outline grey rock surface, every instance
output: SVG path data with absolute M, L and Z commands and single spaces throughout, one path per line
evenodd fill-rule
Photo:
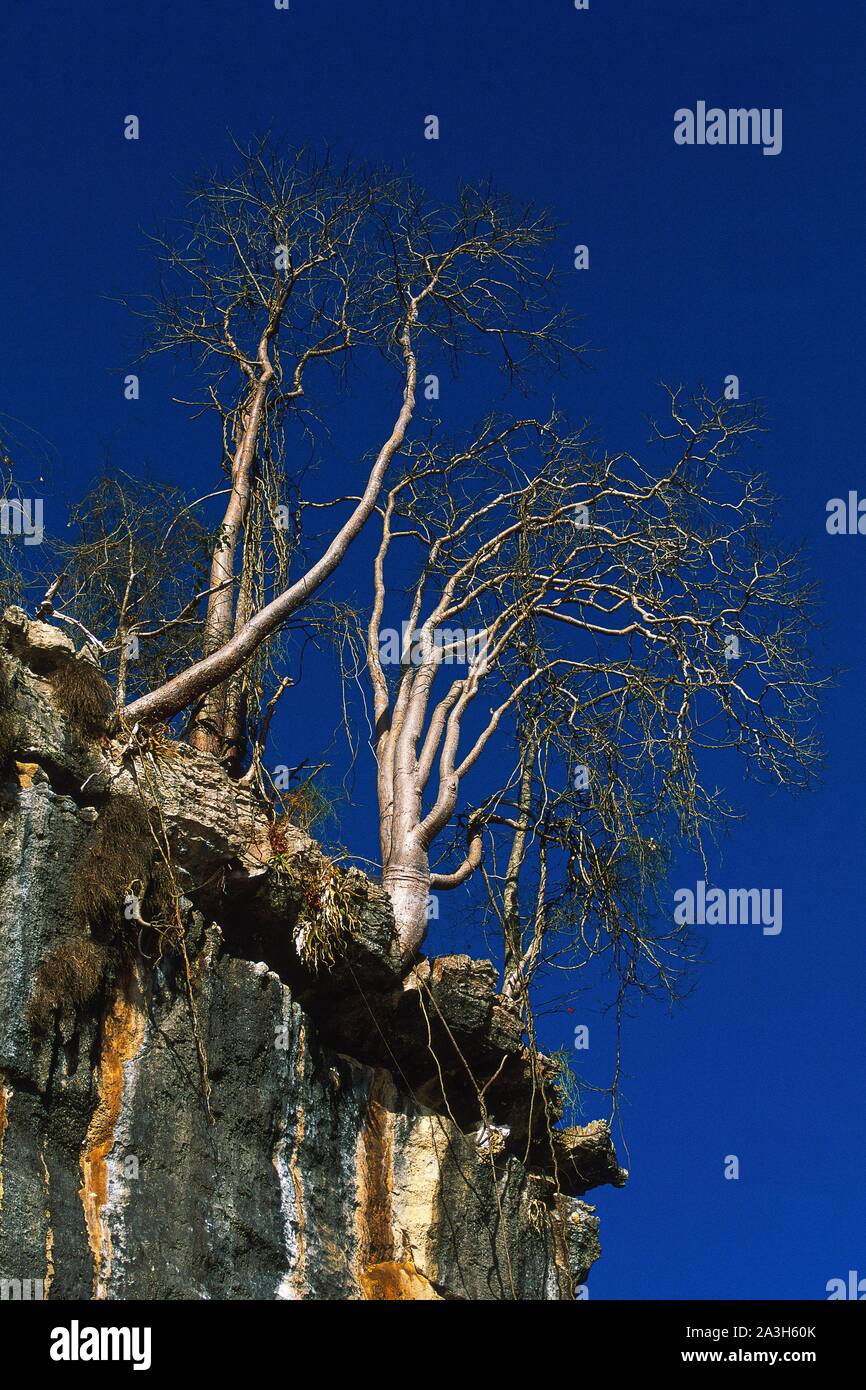
M 123 750 L 114 736 L 84 737 L 56 703 L 50 680 L 51 663 L 74 660 L 72 650 L 20 615 L 0 633 L 0 962 L 0 1279 L 41 1280 L 51 1299 L 568 1299 L 599 1255 L 598 1220 L 578 1195 L 594 1184 L 624 1180 L 602 1121 L 557 1141 L 578 1175 L 570 1184 L 500 1136 L 531 1135 L 528 1062 L 517 1019 L 497 994 L 493 967 L 461 956 L 420 962 L 405 980 L 397 972 L 387 901 L 371 884 L 344 959 L 326 975 L 306 968 L 295 947 L 306 909 L 291 881 L 271 870 L 266 810 L 209 759 L 184 748 L 168 759 Z M 121 798 L 135 796 L 160 815 L 178 869 L 186 961 L 174 938 L 129 921 L 119 893 L 114 921 L 82 920 L 80 881 Z M 448 1042 L 486 1079 L 498 1070 L 485 1129 Z M 53 981 L 49 1025 L 35 1028 L 32 1000 Z M 293 830 L 289 852 L 316 856 L 317 846 Z M 432 1058 L 425 1018 L 431 1009 L 442 1018 Z M 93 975 L 86 991 L 71 983 L 83 959 Z M 138 884 L 142 912 L 154 883 Z M 144 878 L 153 872 L 152 851 L 142 858 Z

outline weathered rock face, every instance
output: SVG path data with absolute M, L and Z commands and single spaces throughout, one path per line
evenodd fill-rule
M 603 1124 L 547 1135 L 518 1021 L 499 997 L 490 966 L 458 957 L 419 963 L 405 980 L 398 973 L 386 901 L 368 884 L 335 968 L 313 972 L 303 958 L 317 903 L 283 868 L 293 855 L 315 860 L 316 846 L 284 826 L 276 861 L 265 807 L 228 780 L 214 761 L 185 749 L 148 752 L 84 733 L 74 683 L 53 674 L 74 656 L 61 633 L 12 613 L 0 638 L 0 1280 L 41 1281 L 50 1298 L 555 1299 L 572 1297 L 599 1252 L 597 1220 L 579 1195 L 598 1183 L 624 1181 Z M 182 895 L 175 932 L 158 891 L 162 836 Z M 485 1109 L 478 1108 L 477 1089 L 488 1083 Z

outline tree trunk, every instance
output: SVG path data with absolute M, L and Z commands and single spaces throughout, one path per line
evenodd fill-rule
M 427 852 L 412 839 L 396 846 L 389 861 L 383 869 L 382 884 L 392 903 L 396 930 L 404 963 L 408 964 L 418 952 L 427 930 L 431 878 Z
M 233 635 L 235 612 L 233 585 L 236 555 L 248 514 L 253 482 L 256 447 L 272 371 L 269 364 L 262 372 L 250 394 L 243 416 L 243 429 L 234 457 L 231 476 L 232 488 L 221 526 L 214 545 L 210 574 L 210 594 L 202 645 L 202 657 L 208 657 L 225 645 Z M 228 689 L 221 683 L 206 693 L 197 710 L 191 725 L 189 741 L 198 750 L 222 756 L 225 751 Z
M 525 856 L 530 819 L 534 760 L 537 750 L 537 741 L 529 739 L 523 743 L 520 787 L 518 799 L 518 814 L 504 879 L 503 900 L 505 955 L 503 993 L 512 998 L 518 990 L 523 949 L 523 931 L 521 919 L 519 892 L 520 875 Z
M 406 379 L 402 405 L 390 435 L 381 448 L 356 506 L 324 551 L 302 576 L 251 618 L 230 640 L 160 687 L 132 703 L 125 712 L 128 719 L 141 721 L 166 720 L 190 704 L 204 697 L 220 683 L 236 672 L 269 636 L 280 628 L 293 612 L 309 600 L 340 564 L 372 513 L 388 468 L 403 442 L 414 412 L 417 369 L 410 333 L 418 311 L 413 307 L 401 334 L 406 368 Z
M 221 687 L 225 692 L 222 745 L 222 756 L 233 775 L 237 776 L 241 774 L 248 741 L 247 704 L 244 667 L 240 669 Z M 251 563 L 245 538 L 242 572 L 234 621 L 234 635 L 240 632 L 252 616 L 253 607 Z

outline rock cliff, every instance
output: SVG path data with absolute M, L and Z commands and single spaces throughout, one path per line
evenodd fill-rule
M 209 758 L 159 736 L 112 731 L 106 687 L 62 631 L 10 608 L 0 629 L 0 1280 L 30 1282 L 52 1299 L 566 1299 L 574 1296 L 599 1252 L 597 1219 L 582 1195 L 597 1184 L 624 1182 L 605 1124 L 559 1129 L 551 1063 L 529 1054 L 518 1015 L 497 994 L 493 966 L 461 956 L 419 961 L 406 976 L 397 967 L 388 901 L 362 874 L 337 872 L 299 829 L 270 819 L 268 809 Z

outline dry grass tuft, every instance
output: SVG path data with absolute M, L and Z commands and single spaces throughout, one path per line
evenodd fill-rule
M 47 678 L 53 688 L 59 705 L 65 712 L 74 728 L 82 735 L 95 738 L 105 734 L 113 716 L 114 702 L 111 690 L 101 673 L 91 662 L 85 659 L 71 659 L 63 662 L 48 674 Z
M 72 912 L 81 924 L 97 932 L 112 932 L 120 925 L 125 895 L 137 884 L 143 887 L 149 883 L 157 854 L 148 814 L 141 801 L 131 795 L 117 794 L 109 799 L 99 817 L 94 836 L 73 879 L 71 893 Z
M 65 1009 L 79 1015 L 101 994 L 108 975 L 119 960 L 119 950 L 110 944 L 87 938 L 71 937 L 55 946 L 40 966 L 27 1012 L 29 1024 L 36 1034 L 48 1033 L 54 1013 Z
M 133 946 L 133 938 L 123 912 L 126 895 L 135 893 L 155 921 L 173 921 L 176 915 L 176 896 L 171 874 L 159 854 L 148 813 L 138 797 L 117 793 L 103 807 L 92 838 L 70 883 L 70 912 L 81 935 L 70 936 L 53 949 L 40 966 L 27 1016 L 34 1033 L 47 1033 L 55 1010 L 64 1008 L 78 1015 L 101 993 L 109 975 L 117 970 Z

